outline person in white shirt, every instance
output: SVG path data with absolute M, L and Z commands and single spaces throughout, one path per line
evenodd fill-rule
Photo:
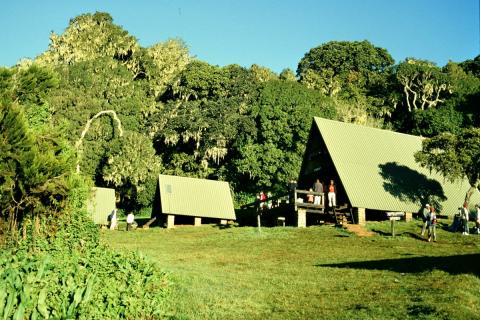
M 117 226 L 117 209 L 114 209 L 111 214 L 110 221 L 110 230 L 115 230 Z
M 134 216 L 132 212 L 128 213 L 126 220 L 127 224 L 127 226 L 126 230 L 128 231 L 132 229 L 132 225 L 134 222 Z

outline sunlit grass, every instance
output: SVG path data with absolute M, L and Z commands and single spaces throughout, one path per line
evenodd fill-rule
M 113 247 L 125 250 L 137 250 L 159 263 L 159 267 L 171 273 L 174 289 L 171 304 L 172 316 L 182 319 L 427 319 L 479 319 L 480 303 L 480 236 L 455 234 L 439 229 L 437 243 L 429 243 L 419 238 L 420 222 L 397 223 L 397 237 L 390 237 L 390 224 L 386 222 L 369 223 L 367 227 L 375 232 L 376 236 L 363 238 L 328 225 L 303 229 L 293 228 L 263 228 L 260 233 L 254 228 L 221 228 L 209 225 L 200 227 L 186 226 L 170 230 L 155 228 L 131 232 L 106 230 L 102 233 L 103 239 Z

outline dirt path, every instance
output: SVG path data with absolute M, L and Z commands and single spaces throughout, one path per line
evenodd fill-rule
M 354 224 L 347 224 L 346 226 L 346 230 L 353 233 L 357 234 L 358 236 L 367 237 L 373 236 L 375 233 L 372 232 L 365 229 L 365 227 L 360 225 Z

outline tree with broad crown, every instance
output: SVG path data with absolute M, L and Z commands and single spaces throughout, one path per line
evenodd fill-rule
M 480 188 L 480 128 L 472 128 L 470 129 L 464 129 L 457 135 L 446 133 L 427 139 L 422 142 L 422 150 L 415 154 L 415 160 L 422 166 L 440 173 L 445 177 L 452 181 L 467 178 L 471 187 L 466 193 L 465 202 L 469 203 L 471 196 L 475 190 Z
M 371 43 L 366 41 L 332 41 L 311 49 L 300 61 L 298 65 L 297 74 L 300 78 L 300 82 L 305 83 L 308 87 L 318 89 L 325 94 L 330 96 L 334 96 L 345 90 L 350 91 L 349 87 L 357 88 L 363 91 L 367 90 L 373 80 L 375 81 L 375 74 L 383 74 L 395 61 L 385 49 L 373 46 Z
M 286 182 L 297 177 L 308 136 L 309 130 L 313 116 L 321 116 L 327 118 L 335 118 L 335 111 L 331 99 L 296 82 L 279 80 L 272 80 L 265 83 L 258 99 L 253 105 L 250 112 L 250 116 L 256 123 L 256 131 L 247 135 L 243 140 L 239 140 L 236 145 L 238 156 L 234 161 L 234 168 L 238 173 L 236 181 L 243 179 L 247 185 L 253 188 L 276 188 L 280 190 L 286 186 Z
M 53 32 L 50 36 L 50 45 L 46 52 L 36 58 L 37 62 L 50 65 L 70 65 L 79 62 L 92 60 L 103 57 L 109 57 L 113 60 L 106 60 L 112 67 L 116 64 L 120 64 L 124 65 L 135 75 L 141 72 L 139 62 L 136 55 L 140 48 L 135 38 L 129 34 L 119 26 L 113 24 L 113 18 L 107 13 L 97 12 L 93 14 L 86 14 L 80 15 L 71 20 L 63 35 L 58 35 Z

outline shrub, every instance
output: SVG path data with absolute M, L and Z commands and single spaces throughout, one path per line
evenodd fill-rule
M 169 289 L 167 276 L 156 269 L 154 265 L 135 253 L 124 254 L 116 253 L 101 245 L 81 252 L 79 250 L 42 252 L 31 256 L 26 249 L 12 250 L 4 250 L 0 256 L 0 319 L 36 319 L 41 318 L 74 319 L 157 319 L 165 315 L 165 301 Z

